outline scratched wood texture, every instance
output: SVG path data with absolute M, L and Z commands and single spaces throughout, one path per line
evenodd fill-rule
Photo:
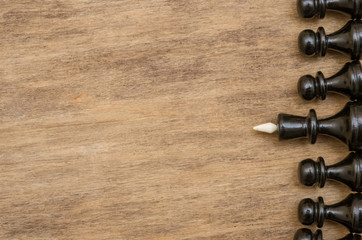
M 328 34 L 344 25 L 348 18 L 337 14 L 328 14 L 324 20 L 304 20 L 297 17 L 294 0 L 231 0 L 227 1 L 211 0 L 111 0 L 107 1 L 87 0 L 1 0 L 0 8 L 0 239 L 271 239 L 292 239 L 295 231 L 303 225 L 298 223 L 296 207 L 302 198 L 324 196 L 326 203 L 333 203 L 346 197 L 350 190 L 340 184 L 328 182 L 324 189 L 302 187 L 298 182 L 296 174 L 297 165 L 302 159 L 323 156 L 329 165 L 340 160 L 348 153 L 345 146 L 327 137 L 320 137 L 314 146 L 303 139 L 279 143 L 276 136 L 252 132 L 253 125 L 275 120 L 278 112 L 306 115 L 314 107 L 320 117 L 332 115 L 348 101 L 344 96 L 330 95 L 326 101 L 305 102 L 298 97 L 296 91 L 297 78 L 305 74 L 314 74 L 320 69 L 328 76 L 340 69 L 348 59 L 340 54 L 329 54 L 324 58 L 306 58 L 298 52 L 296 40 L 300 30 L 324 26 Z M 323 227 L 325 239 L 335 239 L 348 233 L 345 228 L 329 222 Z

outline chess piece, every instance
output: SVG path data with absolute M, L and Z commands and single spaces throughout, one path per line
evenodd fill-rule
M 326 98 L 327 92 L 334 92 L 342 94 L 348 96 L 352 100 L 362 100 L 362 67 L 360 61 L 354 61 L 345 64 L 343 68 L 337 73 L 329 78 L 325 78 L 322 72 L 318 72 L 314 78 L 310 75 L 306 75 L 301 77 L 298 82 L 298 92 L 301 97 L 306 100 L 311 100 L 317 97 L 323 100 Z
M 362 231 L 362 194 L 350 194 L 347 198 L 338 203 L 331 205 L 325 205 L 322 197 L 318 197 L 318 202 L 314 202 L 311 198 L 304 199 L 299 203 L 298 210 L 298 217 L 300 222 L 305 225 L 312 225 L 315 221 L 320 229 L 323 226 L 325 219 L 337 222 L 343 225 L 348 228 L 350 232 L 361 233 Z
M 303 18 L 311 18 L 317 15 L 321 19 L 325 18 L 326 11 L 336 11 L 345 14 L 349 16 L 353 19 L 360 19 L 362 14 L 362 0 L 297 0 L 297 8 L 299 16 Z
M 297 231 L 294 236 L 294 240 L 323 240 L 323 235 L 321 230 L 317 230 L 313 235 L 313 233 L 310 229 L 304 228 L 302 228 Z M 361 236 L 357 235 L 349 234 L 348 235 L 338 240 L 361 240 Z
M 313 235 L 313 233 L 310 229 L 304 228 L 298 230 L 297 231 L 294 236 L 294 240 L 323 240 L 322 233 L 322 231 L 321 230 L 317 230 Z
M 353 191 L 362 192 L 362 152 L 351 152 L 345 159 L 340 162 L 330 166 L 326 166 L 323 158 L 320 156 L 316 162 L 311 159 L 306 159 L 300 162 L 298 170 L 299 179 L 301 183 L 307 186 L 312 186 L 318 182 L 320 188 L 324 187 L 326 179 L 330 179 L 338 181 L 343 183 L 349 187 Z
M 350 20 L 344 27 L 337 31 L 331 34 L 326 35 L 323 27 L 319 27 L 316 33 L 311 30 L 305 30 L 300 33 L 298 40 L 299 44 L 299 48 L 301 52 L 307 55 L 311 55 L 318 54 L 323 57 L 325 56 L 328 49 L 343 53 L 348 55 L 351 59 L 355 60 L 360 58 L 362 50 L 362 22 L 358 20 L 354 21 Z
M 318 134 L 322 134 L 332 136 L 340 140 L 346 144 L 351 151 L 358 150 L 362 150 L 362 102 L 348 102 L 340 112 L 328 118 L 318 120 L 315 110 L 311 109 L 307 117 L 303 117 L 286 114 L 278 114 L 278 124 L 276 125 L 272 123 L 264 124 L 254 127 L 254 130 L 272 133 L 277 131 L 279 136 L 279 140 L 307 137 L 309 138 L 310 143 L 315 144 Z

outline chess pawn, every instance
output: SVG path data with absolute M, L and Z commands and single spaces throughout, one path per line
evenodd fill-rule
M 343 53 L 348 55 L 351 59 L 355 60 L 360 58 L 362 50 L 362 21 L 356 21 L 350 20 L 344 27 L 337 31 L 331 34 L 326 35 L 323 27 L 318 28 L 317 32 L 310 30 L 305 30 L 300 33 L 298 40 L 299 44 L 299 48 L 301 52 L 307 55 L 311 55 L 318 54 L 323 57 L 326 53 L 328 49 Z
M 323 240 L 323 235 L 321 230 L 317 230 L 314 234 L 310 229 L 302 228 L 297 231 L 294 236 L 294 240 Z M 338 240 L 361 240 L 361 236 L 357 235 L 349 234 L 348 235 Z
M 362 194 L 350 194 L 347 198 L 338 203 L 331 205 L 325 205 L 322 197 L 318 197 L 318 202 L 314 202 L 313 200 L 308 198 L 303 200 L 299 203 L 298 210 L 298 217 L 300 222 L 305 225 L 312 225 L 315 221 L 320 229 L 323 226 L 325 219 L 337 222 L 347 227 L 351 232 L 360 233 L 362 232 Z
M 330 166 L 326 166 L 323 158 L 320 156 L 316 162 L 310 159 L 303 160 L 299 165 L 298 170 L 299 179 L 301 183 L 307 186 L 312 186 L 317 183 L 320 188 L 324 187 L 326 179 L 330 179 L 338 181 L 345 184 L 353 191 L 362 192 L 362 152 L 351 152 L 345 159 L 340 162 Z
M 350 151 L 362 150 L 362 102 L 348 102 L 341 111 L 333 116 L 324 119 L 318 120 L 315 110 L 311 109 L 307 117 L 303 117 L 287 114 L 278 114 L 278 125 L 271 123 L 264 124 L 254 127 L 254 130 L 271 133 L 278 131 L 279 140 L 283 140 L 297 138 L 309 138 L 310 143 L 315 144 L 318 134 L 328 135 L 338 139 L 348 145 Z
M 362 8 L 362 0 L 297 0 L 297 8 L 299 16 L 303 18 L 311 18 L 317 15 L 321 19 L 325 17 L 325 13 L 330 10 L 339 12 L 348 15 L 353 19 L 360 19 L 362 14 L 361 12 Z
M 297 231 L 294 236 L 294 240 L 323 240 L 322 233 L 322 231 L 321 230 L 317 230 L 314 234 L 310 229 L 304 228 L 298 230 Z
M 362 69 L 360 61 L 354 61 L 345 64 L 343 68 L 337 73 L 329 78 L 325 78 L 322 72 L 318 72 L 314 78 L 310 75 L 306 75 L 301 77 L 298 82 L 298 92 L 301 97 L 306 100 L 311 100 L 316 97 L 325 100 L 327 92 L 334 92 L 342 94 L 348 96 L 352 100 L 362 100 Z

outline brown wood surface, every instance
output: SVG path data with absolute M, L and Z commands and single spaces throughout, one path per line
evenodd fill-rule
M 343 106 L 348 98 L 330 94 L 326 101 L 304 102 L 296 93 L 297 78 L 305 74 L 314 74 L 320 69 L 328 76 L 340 69 L 348 59 L 340 54 L 329 54 L 324 58 L 306 58 L 297 49 L 297 36 L 302 29 L 324 26 L 327 33 L 340 29 L 349 18 L 336 14 L 328 14 L 324 20 L 298 19 L 294 0 L 232 0 L 228 1 L 212 0 L 117 0 L 102 1 L 92 0 L 2 0 L 0 7 L 0 239 L 273 239 L 292 239 L 295 231 L 303 225 L 298 223 L 296 207 L 302 198 L 324 196 L 327 204 L 342 200 L 350 191 L 341 184 L 328 182 L 324 189 L 302 187 L 298 182 L 296 174 L 297 163 L 304 159 L 324 156 L 327 164 L 341 160 L 347 153 L 347 147 L 327 137 L 319 137 L 316 145 L 311 145 L 304 139 L 278 143 L 277 136 L 252 132 L 253 125 L 275 120 L 279 112 L 305 115 L 314 107 L 320 117 L 332 115 Z M 329 222 L 323 227 L 326 240 L 346 235 L 347 229 Z

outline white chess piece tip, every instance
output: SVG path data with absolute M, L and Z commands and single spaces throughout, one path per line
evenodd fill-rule
M 277 129 L 277 125 L 276 125 L 272 123 L 267 123 L 263 124 L 253 127 L 254 130 L 267 133 L 274 133 Z

